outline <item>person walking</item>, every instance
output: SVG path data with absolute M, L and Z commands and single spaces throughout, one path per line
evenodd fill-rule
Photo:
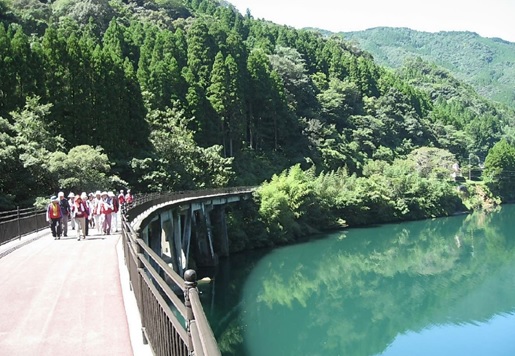
M 131 189 L 127 189 L 127 193 L 124 198 L 126 205 L 127 203 L 127 207 L 129 210 L 132 206 L 134 196 L 131 194 Z
M 71 210 L 70 209 L 70 205 L 68 201 L 65 197 L 64 192 L 59 192 L 58 195 L 59 203 L 61 211 L 62 234 L 62 235 L 67 238 L 68 227 L 68 223 L 70 215 Z
M 95 196 L 91 191 L 86 197 L 85 199 L 83 196 L 83 201 L 85 201 L 90 212 L 89 217 L 86 221 L 87 221 L 86 231 L 87 231 L 86 235 L 88 235 L 89 229 L 95 228 L 95 224 L 94 220 L 92 216 L 92 212 L 94 211 L 94 204 Z M 82 193 L 85 194 L 85 193 L 86 192 Z
M 87 235 L 87 224 L 86 219 L 88 218 L 89 212 L 87 205 L 85 201 L 83 201 L 82 196 L 76 195 L 74 204 L 72 208 L 75 217 L 77 228 L 77 240 L 85 239 Z
M 47 208 L 46 217 L 46 221 L 50 223 L 50 228 L 54 239 L 60 239 L 61 235 L 61 210 L 57 196 L 52 196 L 51 201 Z
M 94 221 L 95 228 L 96 228 L 98 233 L 101 233 L 103 224 L 102 221 L 102 199 L 101 195 L 102 195 L 100 191 L 96 191 L 95 196 L 92 201 L 93 208 L 92 213 Z
M 119 225 L 121 229 L 121 210 L 119 204 L 118 197 L 111 191 L 108 192 L 108 198 L 109 196 L 112 200 L 113 209 L 112 216 L 112 227 L 111 231 L 114 229 L 115 232 L 118 232 L 118 227 Z
M 70 208 L 70 225 L 73 231 L 74 229 L 75 231 L 75 220 L 72 212 L 71 209 L 73 205 L 75 200 L 75 196 L 73 192 L 70 192 L 68 196 L 68 201 Z
M 121 189 L 118 195 L 118 198 L 119 210 L 121 214 L 125 214 L 125 200 L 124 191 L 125 190 Z
M 111 192 L 110 191 L 111 195 L 106 192 L 102 192 L 102 197 L 101 212 L 103 216 L 102 232 L 106 235 L 110 235 L 111 229 L 112 214 L 114 210 L 112 197 L 115 195 Z

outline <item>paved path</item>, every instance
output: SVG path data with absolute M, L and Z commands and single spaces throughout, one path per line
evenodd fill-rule
M 0 356 L 37 355 L 139 355 L 133 351 L 122 292 L 117 245 L 121 235 L 95 236 L 96 231 L 85 240 L 77 241 L 75 237 L 71 237 L 54 240 L 49 230 L 23 238 L 33 242 L 24 244 L 19 240 L 20 248 L 11 249 L 0 258 Z M 1 246 L 0 255 L 10 247 L 6 244 Z M 34 236 L 43 236 L 34 240 Z M 70 229 L 71 235 L 76 235 Z

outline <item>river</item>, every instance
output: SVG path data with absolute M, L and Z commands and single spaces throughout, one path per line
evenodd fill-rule
M 468 215 L 347 230 L 324 235 L 296 245 L 236 255 L 221 261 L 210 284 L 200 285 L 202 302 L 223 355 L 251 356 L 320 355 L 515 355 L 515 205 L 505 205 L 498 212 L 487 214 L 478 212 Z

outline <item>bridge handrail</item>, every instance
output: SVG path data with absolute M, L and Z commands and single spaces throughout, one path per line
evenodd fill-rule
M 149 193 L 141 195 L 137 195 L 131 205 L 127 207 L 127 211 L 126 216 L 131 223 L 135 218 L 137 216 L 152 206 L 175 200 L 189 198 L 202 197 L 207 195 L 224 194 L 235 194 L 255 189 L 255 186 L 243 186 L 239 187 L 215 188 L 200 190 L 195 190 L 171 192 L 167 192 Z
M 143 330 L 144 340 L 149 342 L 155 355 L 196 355 L 217 356 L 221 355 L 219 348 L 202 306 L 198 292 L 195 271 L 187 270 L 184 275 L 184 279 L 178 274 L 156 253 L 148 246 L 131 224 L 138 216 L 153 206 L 176 200 L 183 200 L 187 198 L 198 198 L 220 194 L 230 195 L 239 193 L 252 191 L 255 187 L 235 187 L 233 188 L 209 189 L 198 191 L 189 191 L 145 194 L 135 199 L 124 215 L 122 232 L 126 264 L 129 271 L 129 276 L 140 312 Z
M 4 211 L 0 212 L 0 245 L 11 241 L 15 239 L 19 239 L 23 236 L 40 230 L 49 226 L 46 222 L 46 210 L 32 207 L 20 209 L 19 207 L 15 210 Z
M 8 221 L 22 217 L 34 215 L 34 213 L 43 212 L 45 212 L 45 209 L 40 209 L 32 207 L 26 208 L 18 208 L 14 210 L 2 211 L 0 211 L 0 222 L 4 222 Z
M 154 355 L 171 355 L 188 356 L 188 334 L 183 324 L 186 319 L 187 311 L 179 297 L 163 279 L 153 265 L 155 255 L 152 251 L 131 227 L 127 220 L 123 218 L 122 232 L 125 260 L 129 273 L 130 283 L 135 296 L 141 319 L 143 342 L 150 345 Z M 168 275 L 169 270 L 164 273 Z

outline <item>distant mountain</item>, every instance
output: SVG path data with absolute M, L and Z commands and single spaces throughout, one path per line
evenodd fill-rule
M 350 42 L 356 42 L 359 47 L 371 53 L 379 64 L 395 68 L 401 67 L 408 58 L 419 57 L 426 61 L 432 62 L 448 70 L 456 77 L 471 85 L 482 95 L 493 100 L 504 103 L 515 109 L 515 44 L 498 38 L 484 38 L 473 32 L 440 32 L 436 33 L 422 32 L 404 28 L 379 27 L 362 31 L 337 33 Z M 323 31 L 326 35 L 331 33 Z

